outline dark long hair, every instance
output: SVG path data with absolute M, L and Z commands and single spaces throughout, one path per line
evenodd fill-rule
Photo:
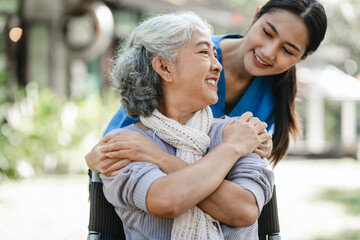
M 276 98 L 274 111 L 275 117 L 275 131 L 273 137 L 273 150 L 271 154 L 270 159 L 275 166 L 286 153 L 289 146 L 290 134 L 295 138 L 299 132 L 300 126 L 295 109 L 295 103 L 297 91 L 296 68 L 294 65 L 290 69 L 279 75 L 279 81 L 278 79 L 272 88 Z M 308 30 L 309 42 L 302 59 L 304 59 L 311 53 L 317 49 L 324 38 L 327 26 L 327 19 L 323 5 L 316 0 L 270 0 L 258 11 L 255 17 L 255 21 L 260 18 L 263 14 L 281 9 L 289 11 L 298 16 L 302 19 Z

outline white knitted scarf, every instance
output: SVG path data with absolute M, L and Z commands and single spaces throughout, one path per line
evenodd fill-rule
M 154 111 L 151 116 L 145 118 L 140 117 L 141 122 L 146 126 L 153 130 L 159 138 L 176 148 L 176 156 L 189 164 L 192 164 L 204 156 L 210 145 L 210 139 L 208 135 L 213 120 L 213 116 L 210 107 L 207 107 L 196 112 L 185 125 L 182 125 L 178 122 L 163 115 L 157 110 Z M 199 207 L 195 206 L 180 216 L 174 219 L 174 222 L 171 235 L 171 240 L 215 240 L 224 239 L 219 222 L 204 212 Z

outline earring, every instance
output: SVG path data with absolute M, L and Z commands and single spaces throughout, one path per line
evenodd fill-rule
M 261 10 L 261 6 L 259 6 L 256 10 L 256 14 Z

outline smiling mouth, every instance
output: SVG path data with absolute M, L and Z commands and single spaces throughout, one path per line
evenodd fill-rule
M 216 81 L 214 80 L 209 79 L 205 81 L 210 84 L 216 85 Z
M 255 50 L 253 50 L 254 55 L 256 59 L 258 62 L 259 63 L 264 66 L 268 67 L 269 66 L 273 66 L 269 64 L 264 61 L 256 54 Z
M 217 85 L 217 80 L 213 79 L 206 79 L 205 82 L 207 85 L 213 88 L 217 89 L 218 88 Z

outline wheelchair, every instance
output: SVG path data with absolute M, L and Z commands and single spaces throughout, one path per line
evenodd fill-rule
M 103 193 L 101 180 L 98 174 L 89 170 L 90 184 L 90 211 L 87 240 L 126 240 L 122 222 L 116 213 L 113 206 L 107 201 Z M 280 233 L 280 228 L 278 214 L 276 194 L 276 189 L 274 185 L 274 190 L 272 198 L 263 208 L 263 209 L 258 220 L 259 240 L 281 240 Z

